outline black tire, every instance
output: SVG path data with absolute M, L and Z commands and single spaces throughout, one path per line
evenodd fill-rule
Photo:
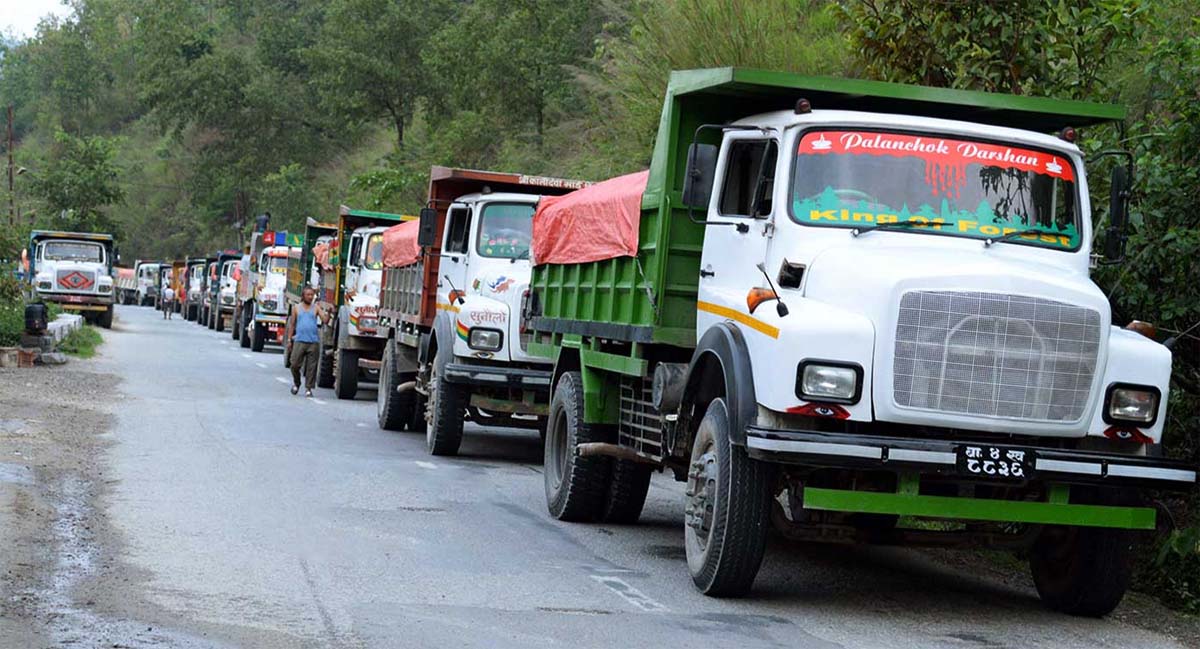
M 466 408 L 466 395 L 461 387 L 447 381 L 444 375 L 444 368 L 449 363 L 450 350 L 448 346 L 437 350 L 431 371 L 430 388 L 427 406 L 428 413 L 426 433 L 427 448 L 433 456 L 452 456 L 457 454 L 461 445 Z
M 428 425 L 426 417 L 427 415 L 427 402 L 423 395 L 414 390 L 413 393 L 413 403 L 410 418 L 407 423 L 408 431 L 413 433 L 424 434 L 427 432 Z
M 648 464 L 619 459 L 613 459 L 611 478 L 602 516 L 604 522 L 623 524 L 631 524 L 636 523 L 644 506 L 652 475 L 652 467 Z
M 724 398 L 716 398 L 710 404 L 693 440 L 687 487 L 687 509 L 685 513 L 685 549 L 689 570 L 696 586 L 703 594 L 719 597 L 733 597 L 747 594 L 761 565 L 770 526 L 771 465 L 749 458 L 744 448 L 735 446 L 730 442 L 730 420 Z
M 336 358 L 333 369 L 334 375 L 334 387 L 336 398 L 344 400 L 354 399 L 358 391 L 358 361 L 359 353 L 355 351 L 339 348 L 335 354 Z
M 379 427 L 385 430 L 402 431 L 412 418 L 412 413 L 415 391 L 411 390 L 397 394 L 395 390 L 401 379 L 395 369 L 395 339 L 389 339 L 385 346 L 379 376 L 377 395 L 377 419 Z
M 219 333 L 224 332 L 224 318 L 222 314 L 218 308 L 214 316 L 215 327 L 215 331 Z M 232 325 L 232 319 L 231 321 L 231 327 Z
M 251 331 L 251 336 L 250 347 L 253 352 L 262 352 L 264 348 L 266 340 L 266 328 L 261 323 L 255 322 L 250 323 Z
M 242 334 L 245 332 L 248 312 L 244 309 L 236 308 L 231 318 L 231 330 L 230 334 L 232 339 L 238 341 L 242 348 L 249 348 L 249 341 L 248 337 Z
M 111 305 L 103 312 L 97 316 L 96 321 L 103 329 L 111 329 L 113 321 L 115 307 Z
M 1130 584 L 1133 569 L 1136 534 L 1129 530 L 1089 527 L 1046 526 L 1040 533 L 1030 552 L 1030 568 L 1036 588 L 1043 602 L 1052 609 L 1075 616 L 1100 617 L 1110 613 L 1121 601 Z M 1110 498 L 1096 498 L 1092 504 L 1137 504 L 1128 500 L 1119 503 Z
M 317 386 L 323 388 L 332 388 L 335 382 L 334 369 L 334 360 L 333 356 L 322 341 L 318 347 L 318 365 Z
M 584 423 L 584 397 L 581 374 L 577 372 L 566 372 L 560 378 L 552 394 L 544 452 L 543 477 L 549 513 L 557 520 L 587 522 L 600 520 L 604 516 L 612 468 L 611 458 L 602 456 L 579 457 L 574 451 L 579 443 L 609 441 L 609 432 L 605 427 Z

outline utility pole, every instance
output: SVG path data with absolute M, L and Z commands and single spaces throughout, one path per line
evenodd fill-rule
M 14 168 L 13 147 L 13 107 L 11 104 L 7 106 L 7 136 L 6 140 L 7 164 L 7 175 L 10 207 L 9 222 L 10 228 L 15 226 L 16 217 L 15 210 Z

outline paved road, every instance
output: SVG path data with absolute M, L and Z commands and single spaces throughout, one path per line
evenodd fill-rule
M 642 523 L 630 527 L 557 523 L 546 515 L 537 434 L 470 428 L 460 457 L 448 459 L 427 456 L 423 436 L 380 431 L 374 421 L 374 392 L 362 392 L 357 402 L 340 402 L 326 389 L 310 401 L 288 395 L 279 351 L 251 354 L 224 335 L 181 321 L 164 322 L 150 309 L 121 308 L 118 329 L 109 334 L 100 368 L 121 376 L 122 399 L 105 470 L 111 488 L 102 505 L 118 540 L 102 550 L 111 566 L 94 591 L 105 614 L 152 623 L 163 644 L 186 646 L 307 647 L 566 647 L 733 646 L 740 647 L 1178 647 L 1169 639 L 1118 621 L 1079 620 L 1043 611 L 1025 578 L 1002 580 L 976 564 L 910 550 L 776 545 L 771 548 L 751 598 L 725 601 L 701 597 L 691 587 L 682 555 L 681 487 L 663 475 L 655 478 Z

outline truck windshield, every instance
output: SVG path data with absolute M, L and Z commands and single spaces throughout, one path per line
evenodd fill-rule
M 490 203 L 484 206 L 480 220 L 477 249 L 479 256 L 515 259 L 528 257 L 531 240 L 532 218 L 536 206 L 526 203 Z
M 49 260 L 59 260 L 102 263 L 103 259 L 103 247 L 97 244 L 82 242 L 52 241 L 43 244 L 43 258 Z
M 800 140 L 793 174 L 791 208 L 792 219 L 805 225 L 862 228 L 913 220 L 914 226 L 894 231 L 936 234 L 983 239 L 1034 228 L 1042 231 L 1012 238 L 1012 242 L 1063 250 L 1076 250 L 1080 246 L 1074 169 L 1067 157 L 1046 151 L 935 136 L 880 132 L 826 130 L 807 132 Z
M 287 259 L 283 257 L 268 256 L 267 258 L 264 270 L 269 273 L 278 274 L 286 274 L 287 270 Z
M 364 265 L 368 270 L 381 270 L 383 267 L 383 233 L 377 233 L 369 236 L 367 244 Z

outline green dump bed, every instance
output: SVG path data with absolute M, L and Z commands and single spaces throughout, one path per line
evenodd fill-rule
M 691 222 L 681 199 L 687 153 L 697 128 L 704 124 L 722 124 L 769 111 L 793 109 L 799 99 L 809 99 L 814 110 L 833 109 L 902 114 L 960 120 L 1045 132 L 1122 119 L 1125 111 L 1118 106 L 925 87 L 881 82 L 807 76 L 751 69 L 721 68 L 672 72 L 655 141 L 648 182 L 643 196 L 637 259 L 628 257 L 578 264 L 547 264 L 534 267 L 530 327 L 539 333 L 578 334 L 632 342 L 695 346 L 696 293 L 705 226 Z M 719 130 L 703 130 L 701 142 L 718 143 Z

